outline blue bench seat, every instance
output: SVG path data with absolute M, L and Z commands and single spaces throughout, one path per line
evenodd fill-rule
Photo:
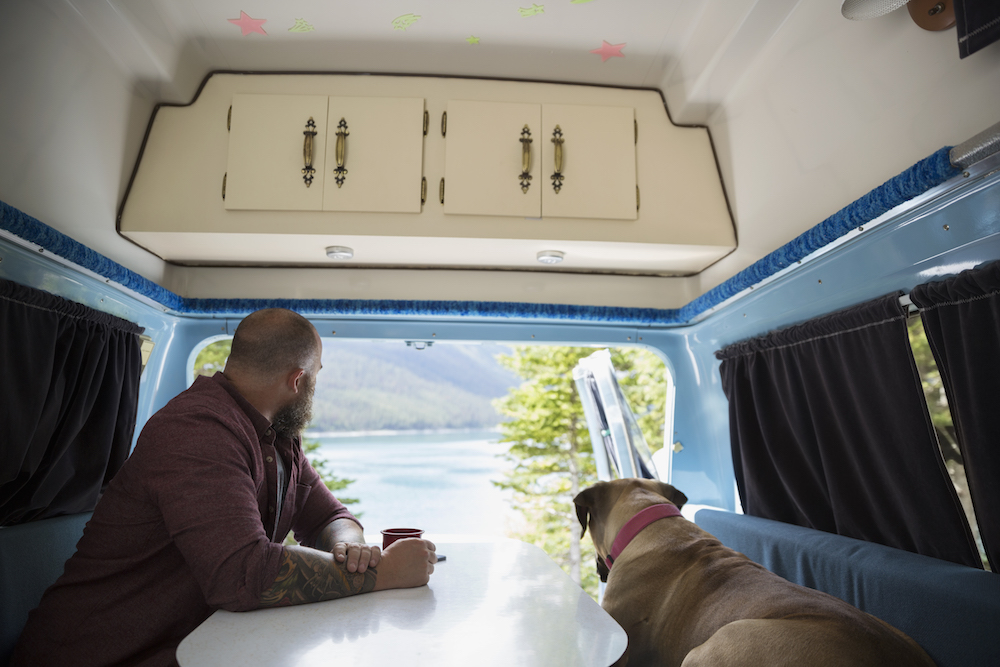
M 695 522 L 726 545 L 788 580 L 835 596 L 895 626 L 916 640 L 941 667 L 962 667 L 1000 665 L 1000 574 L 976 569 L 872 543 L 760 518 L 711 509 L 701 509 L 694 514 Z

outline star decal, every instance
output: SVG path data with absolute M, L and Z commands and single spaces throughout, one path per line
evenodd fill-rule
M 295 23 L 292 27 L 287 30 L 290 32 L 294 32 L 301 33 L 313 31 L 315 30 L 314 26 L 310 24 L 304 19 L 296 18 Z
M 422 17 L 411 13 L 409 14 L 405 14 L 395 18 L 392 22 L 392 26 L 394 30 L 402 30 L 404 31 Z
M 479 44 L 480 40 L 480 38 L 474 36 L 470 36 L 464 41 L 466 41 L 471 45 Z
M 604 62 L 613 57 L 625 57 L 625 55 L 621 53 L 621 49 L 625 47 L 626 43 L 614 45 L 602 40 L 602 46 L 597 49 L 591 50 L 590 53 L 599 54 Z
M 268 35 L 261 26 L 268 19 L 254 19 L 241 10 L 241 15 L 239 19 L 228 19 L 229 22 L 240 27 L 244 37 L 252 33 L 258 33 L 264 35 Z

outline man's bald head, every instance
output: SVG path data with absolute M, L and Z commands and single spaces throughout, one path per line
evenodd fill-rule
M 255 377 L 261 380 L 269 380 L 295 369 L 311 369 L 321 352 L 321 345 L 317 331 L 309 321 L 297 313 L 286 309 L 275 308 L 256 311 L 245 317 L 238 326 L 233 339 L 226 370 Z

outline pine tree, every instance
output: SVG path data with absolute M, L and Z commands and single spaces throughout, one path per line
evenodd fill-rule
M 513 506 L 525 517 L 524 525 L 514 536 L 539 546 L 561 565 L 575 581 L 596 599 L 598 578 L 594 567 L 581 567 L 595 559 L 592 541 L 580 539 L 581 530 L 572 501 L 576 494 L 597 480 L 596 466 L 582 406 L 571 373 L 579 360 L 593 353 L 593 348 L 522 346 L 515 348 L 512 354 L 497 357 L 501 364 L 518 374 L 524 381 L 495 404 L 506 420 L 501 424 L 502 442 L 511 443 L 505 459 L 513 466 L 502 481 L 494 483 L 501 488 L 513 491 Z M 665 370 L 662 361 L 651 352 L 631 348 L 610 350 L 620 384 L 638 418 L 651 449 L 658 449 L 662 442 L 666 388 Z

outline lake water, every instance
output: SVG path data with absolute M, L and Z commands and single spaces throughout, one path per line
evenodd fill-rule
M 326 437 L 321 434 L 305 434 L 307 438 L 321 441 L 320 455 L 328 460 L 335 475 L 357 480 L 340 494 L 359 499 L 360 503 L 349 507 L 353 512 L 359 513 L 367 535 L 378 535 L 378 531 L 392 527 L 416 527 L 437 535 L 471 535 L 504 537 L 509 524 L 516 521 L 516 514 L 509 509 L 509 492 L 498 489 L 490 482 L 500 480 L 508 464 L 498 456 L 506 451 L 508 445 L 498 444 L 499 434 L 487 431 L 432 434 L 402 434 Z

